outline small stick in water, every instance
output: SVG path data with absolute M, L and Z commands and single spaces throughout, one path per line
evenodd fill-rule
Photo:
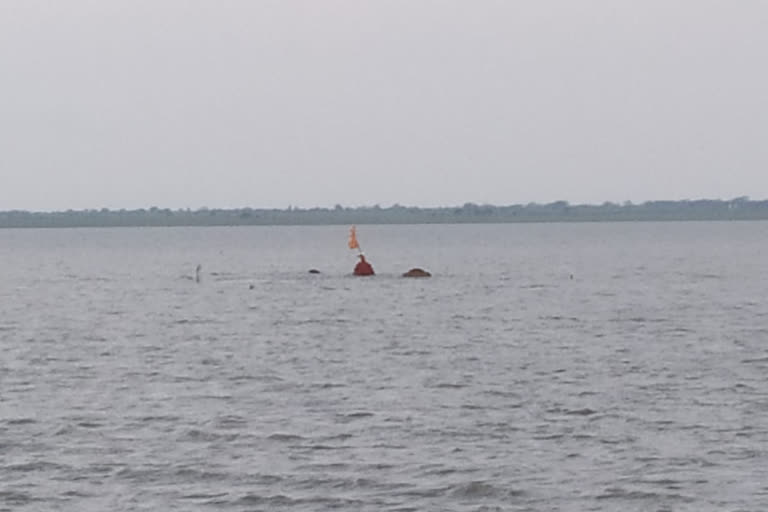
M 200 283 L 200 272 L 202 267 L 199 263 L 196 268 L 195 279 L 196 283 Z

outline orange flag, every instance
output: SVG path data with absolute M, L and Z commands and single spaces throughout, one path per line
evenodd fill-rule
M 350 232 L 348 245 L 350 249 L 359 249 L 359 245 L 356 236 L 356 230 L 355 226 L 350 227 Z

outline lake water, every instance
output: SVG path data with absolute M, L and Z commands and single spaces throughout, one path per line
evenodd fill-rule
M 678 223 L 358 226 L 358 239 L 378 274 L 369 278 L 351 277 L 356 255 L 346 247 L 348 226 L 220 228 L 3 230 L 0 238 L 0 510 L 155 511 L 766 511 L 768 500 L 768 222 Z M 409 280 L 398 276 L 413 266 L 433 272 L 431 279 Z M 194 281 L 195 265 L 202 264 L 202 282 Z

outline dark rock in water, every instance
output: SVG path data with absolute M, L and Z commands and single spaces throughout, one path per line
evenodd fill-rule
M 255 287 L 255 285 L 254 284 L 250 284 L 249 287 L 249 289 L 253 290 Z
M 320 274 L 320 271 L 316 269 L 310 269 L 309 272 L 311 274 Z
M 405 277 L 431 277 L 430 273 L 420 268 L 413 268 L 401 276 Z

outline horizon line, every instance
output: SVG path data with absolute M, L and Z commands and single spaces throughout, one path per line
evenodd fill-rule
M 502 204 L 483 202 L 466 201 L 461 204 L 447 204 L 436 206 L 424 206 L 394 202 L 385 206 L 380 203 L 357 205 L 345 205 L 338 202 L 332 206 L 295 206 L 290 204 L 286 207 L 234 206 L 227 206 L 169 207 L 163 207 L 156 205 L 133 207 L 97 207 L 54 209 L 32 209 L 16 208 L 0 210 L 3 213 L 13 212 L 36 213 L 98 212 L 103 211 L 113 212 L 150 210 L 173 211 L 249 210 L 284 211 L 308 210 L 369 209 L 411 208 L 422 209 L 442 209 L 461 208 L 468 205 L 499 208 L 534 205 L 544 206 L 564 203 L 571 207 L 616 205 L 617 206 L 637 206 L 649 203 L 668 202 L 679 203 L 705 201 L 720 202 L 760 202 L 768 199 L 757 199 L 744 195 L 727 199 L 702 197 L 698 198 L 674 199 L 648 199 L 640 201 L 625 200 L 619 201 L 606 200 L 600 203 L 588 202 L 577 203 L 566 200 L 558 200 L 547 202 L 540 202 L 534 201 Z

